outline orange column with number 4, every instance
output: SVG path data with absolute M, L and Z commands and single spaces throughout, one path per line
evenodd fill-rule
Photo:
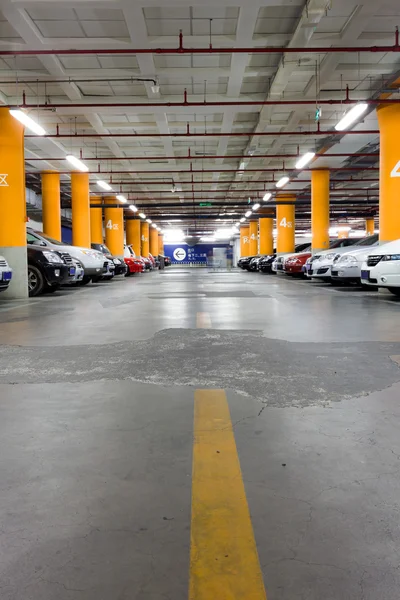
M 112 255 L 120 257 L 123 257 L 124 251 L 124 231 L 123 208 L 115 207 L 116 201 L 114 197 L 105 199 L 105 204 L 113 205 L 115 206 L 106 207 L 104 212 L 105 218 L 105 229 L 106 245 L 110 250 Z
M 394 104 L 392 105 L 380 105 L 377 110 L 377 114 L 380 133 L 380 164 L 379 175 L 380 179 L 379 206 L 379 235 L 381 243 L 392 241 L 400 238 L 399 197 L 400 199 L 400 149 L 399 145 L 400 131 L 400 104 Z
M 296 197 L 292 194 L 287 196 L 281 196 L 276 199 L 280 202 L 288 202 L 288 204 L 278 204 L 276 208 L 277 240 L 277 254 L 293 253 L 295 250 L 295 205 L 294 205 Z

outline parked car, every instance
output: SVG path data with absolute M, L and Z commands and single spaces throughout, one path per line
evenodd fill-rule
M 376 249 L 371 249 L 369 255 L 363 263 L 361 269 L 361 284 L 386 288 L 394 295 L 400 297 L 400 240 L 396 240 L 377 247 Z
M 52 293 L 59 289 L 61 285 L 66 282 L 75 275 L 75 269 L 72 262 L 72 258 L 64 253 L 58 253 L 50 249 L 34 245 L 27 246 L 28 272 L 28 288 L 29 296 L 33 297 L 45 292 Z
M 164 260 L 164 265 L 165 267 L 170 266 L 171 266 L 171 258 L 166 256 L 163 256 Z M 160 257 L 162 256 L 161 254 Z
M 300 277 L 304 277 L 304 267 L 307 260 L 312 257 L 311 252 L 301 252 L 287 258 L 284 262 L 283 267 L 284 272 L 288 275 Z
M 83 285 L 87 284 L 94 278 L 101 276 L 107 268 L 108 264 L 102 253 L 88 248 L 68 245 L 51 238 L 42 232 L 27 228 L 27 245 L 35 245 L 64 253 L 68 253 L 71 257 L 80 261 L 84 266 L 85 274 L 82 280 Z
M 337 256 L 348 251 L 348 247 L 356 244 L 366 238 L 348 238 L 338 239 L 333 242 L 328 250 L 318 252 L 312 256 L 311 260 L 307 265 L 308 268 L 307 273 L 309 277 L 323 280 L 329 282 L 331 278 L 331 270 L 334 258 Z
M 83 264 L 79 261 L 76 259 L 72 258 L 72 262 L 75 267 L 75 275 L 68 277 L 70 278 L 66 281 L 65 281 L 63 285 L 78 285 L 83 279 L 84 275 L 84 271 Z
M 252 255 L 250 256 L 242 257 L 238 260 L 237 265 L 240 268 L 244 270 L 245 268 L 246 270 L 248 266 L 252 259 L 256 257 L 258 255 Z
M 264 273 L 275 273 L 275 271 L 272 271 L 272 265 L 276 257 L 276 254 L 270 254 L 272 255 L 267 255 L 261 258 L 258 264 L 259 271 L 263 272 Z
M 7 290 L 8 287 L 12 278 L 12 270 L 7 261 L 4 257 L 0 255 L 0 292 Z
M 306 251 L 311 248 L 311 243 L 309 242 L 302 243 L 295 246 L 295 252 L 293 253 L 281 254 L 275 258 L 275 259 L 272 263 L 271 268 L 272 272 L 279 273 L 284 273 L 284 264 L 286 260 L 298 253 Z
M 260 260 L 264 257 L 262 255 L 258 255 L 251 260 L 248 265 L 247 268 L 248 271 L 254 272 L 259 270 L 259 264 Z
M 127 269 L 126 276 L 129 276 L 134 273 L 140 273 L 144 272 L 145 268 L 145 263 L 140 257 L 136 257 L 136 254 L 131 246 L 126 245 L 124 248 L 124 259 Z
M 349 251 L 342 254 L 337 254 L 333 261 L 331 269 L 332 284 L 349 283 L 361 284 L 361 269 L 363 263 L 371 252 L 371 248 L 379 245 L 379 236 L 376 234 L 368 237 L 363 240 L 357 245 Z
M 114 275 L 125 275 L 127 271 L 126 265 L 124 261 L 118 257 L 112 255 L 110 249 L 104 244 L 96 244 L 92 243 L 91 246 L 92 249 L 101 252 L 105 255 L 108 260 L 112 261 L 114 268 Z
M 159 268 L 159 264 L 158 259 L 156 259 L 150 252 L 148 257 L 152 264 L 153 268 L 154 269 L 155 269 Z
M 150 271 L 153 270 L 153 265 L 150 259 L 146 257 L 140 256 L 140 259 L 144 262 L 145 268 L 146 271 Z

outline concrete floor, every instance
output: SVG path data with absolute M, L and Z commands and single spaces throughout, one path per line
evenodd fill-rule
M 194 389 L 211 387 L 226 389 L 268 600 L 399 600 L 400 578 L 400 435 L 400 302 L 385 295 L 243 272 L 221 273 L 170 269 L 163 272 L 71 290 L 23 302 L 0 301 L 0 600 L 186 600 L 188 596 Z

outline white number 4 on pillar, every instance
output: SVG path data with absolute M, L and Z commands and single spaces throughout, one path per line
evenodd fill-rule
M 110 230 L 118 230 L 118 224 L 113 224 L 111 220 L 108 220 L 107 225 L 106 223 L 106 228 Z
M 291 221 L 287 221 L 286 217 L 283 217 L 279 224 L 281 228 L 282 227 L 285 227 L 292 228 L 292 223 Z
M 400 177 L 400 160 L 399 160 L 394 167 L 391 172 L 390 175 L 391 178 L 396 178 Z

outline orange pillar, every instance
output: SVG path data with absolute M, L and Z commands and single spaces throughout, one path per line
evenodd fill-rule
M 71 177 L 71 198 L 72 212 L 72 239 L 73 245 L 90 248 L 91 244 L 90 225 L 90 211 L 89 188 L 89 173 L 72 172 Z
M 375 228 L 375 223 L 374 218 L 366 218 L 365 222 L 366 226 L 366 235 L 369 236 L 374 234 Z
M 329 248 L 329 181 L 330 179 L 329 170 L 326 169 L 322 170 L 313 170 L 311 176 L 311 210 L 312 232 L 312 248 L 313 252 L 324 250 Z
M 277 197 L 277 201 L 282 202 L 288 202 L 288 204 L 278 204 L 276 208 L 277 240 L 277 254 L 293 253 L 295 250 L 295 205 L 296 195 L 286 195 Z
M 126 219 L 126 241 L 127 245 L 131 245 L 137 257 L 141 255 L 141 224 L 140 219 L 136 218 L 134 219 Z
M 273 216 L 272 215 L 268 216 L 264 216 L 259 219 L 259 250 L 260 254 L 268 255 L 273 253 Z
M 258 253 L 258 221 L 256 220 L 252 220 L 249 224 L 249 254 L 250 256 L 255 255 Z
M 90 205 L 96 204 L 100 206 L 98 208 L 94 207 L 90 207 L 90 220 L 91 242 L 93 244 L 103 244 L 103 219 L 102 214 L 103 214 L 101 205 L 103 201 L 102 197 L 98 196 L 90 196 Z
M 164 236 L 160 233 L 159 233 L 158 238 L 159 254 L 163 256 L 164 256 Z
M 60 192 L 60 177 L 59 173 L 53 172 L 45 172 L 41 174 L 42 186 L 42 205 L 43 227 L 43 232 L 49 236 L 61 242 L 61 215 Z
M 158 230 L 155 228 L 151 226 L 150 228 L 149 235 L 150 233 L 150 238 L 149 242 L 150 252 L 154 257 L 158 256 L 159 251 L 158 248 Z
M 104 211 L 105 223 L 105 232 L 106 244 L 113 256 L 123 257 L 124 253 L 124 231 L 123 208 L 121 207 L 107 206 Z M 108 197 L 104 200 L 106 205 L 115 205 L 117 201 L 116 201 L 115 197 Z
M 249 250 L 249 226 L 247 225 L 241 225 L 240 228 L 240 255 L 241 257 L 245 257 L 250 255 Z
M 392 105 L 384 105 L 378 106 L 377 111 L 378 122 L 380 131 L 380 167 L 379 171 L 380 185 L 379 215 L 380 243 L 392 241 L 400 238 L 400 214 L 399 209 L 400 187 L 400 154 L 399 150 L 400 128 L 400 105 L 396 104 Z
M 8 108 L 0 107 L 0 255 L 4 256 L 13 271 L 12 279 L 7 290 L 1 293 L 2 298 L 26 298 L 28 294 L 27 265 L 26 236 L 25 172 L 24 167 L 24 127 L 15 118 L 10 115 Z
M 339 229 L 338 232 L 338 239 L 347 239 L 349 236 L 349 232 L 350 230 L 345 227 L 347 226 L 343 226 L 346 228 L 342 229 Z
M 141 221 L 141 255 L 146 258 L 148 257 L 149 253 L 149 224 L 146 222 Z

